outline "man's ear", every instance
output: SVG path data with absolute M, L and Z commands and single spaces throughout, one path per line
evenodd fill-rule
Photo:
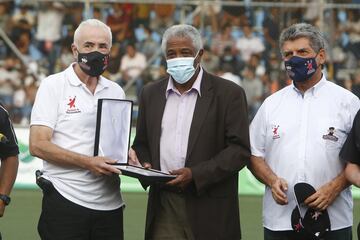
M 71 47 L 73 55 L 73 56 L 76 60 L 78 56 L 78 50 L 74 43 L 72 43 Z
M 201 58 L 202 57 L 204 53 L 204 49 L 200 49 L 198 54 L 200 57 Z
M 323 66 L 325 64 L 326 60 L 326 54 L 325 49 L 320 49 L 318 53 L 318 63 L 320 64 L 317 64 Z
M 204 52 L 204 49 L 200 49 L 197 56 L 195 61 L 197 62 L 195 63 L 200 63 Z

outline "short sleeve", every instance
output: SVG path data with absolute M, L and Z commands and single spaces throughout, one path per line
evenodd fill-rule
M 353 122 L 353 125 L 343 146 L 340 152 L 340 158 L 345 161 L 360 165 L 360 111 L 358 111 Z
M 7 112 L 0 106 L 0 138 L 1 136 L 0 143 L 0 158 L 3 159 L 11 156 L 15 156 L 19 154 L 19 150 L 18 148 L 16 136 Z
M 266 129 L 266 122 L 265 103 L 263 103 L 257 112 L 257 113 L 252 121 L 250 125 L 250 136 L 251 154 L 254 156 L 260 157 L 264 157 L 265 155 L 265 151 Z
M 37 92 L 31 115 L 31 125 L 41 125 L 49 127 L 54 129 L 57 121 L 58 113 L 58 96 L 57 92 L 61 90 L 57 88 L 55 83 L 56 79 L 47 78 L 43 80 Z

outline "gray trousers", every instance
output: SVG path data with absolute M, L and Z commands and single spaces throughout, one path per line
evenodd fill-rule
M 187 219 L 185 199 L 185 196 L 182 194 L 165 191 L 160 192 L 160 208 L 156 214 L 152 229 L 151 239 L 156 240 L 195 240 L 190 226 Z

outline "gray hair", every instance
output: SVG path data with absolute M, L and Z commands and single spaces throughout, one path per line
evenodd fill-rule
M 97 19 L 87 19 L 89 20 L 82 21 L 77 28 L 74 33 L 74 45 L 78 47 L 78 42 L 83 28 L 87 26 L 92 27 L 97 27 L 102 29 L 106 32 L 108 33 L 110 42 L 110 48 L 112 44 L 112 33 L 110 27 L 105 24 L 99 20 Z
M 196 51 L 197 52 L 203 48 L 203 45 L 201 36 L 198 30 L 194 27 L 190 25 L 182 24 L 178 25 L 175 25 L 169 28 L 165 31 L 163 35 L 162 40 L 161 48 L 164 54 L 165 55 L 166 55 L 166 51 L 167 43 L 169 39 L 174 37 L 183 38 L 188 38 L 191 40 L 194 47 Z
M 294 24 L 287 28 L 283 30 L 280 36 L 279 45 L 282 54 L 283 54 L 282 49 L 283 46 L 286 41 L 293 41 L 300 38 L 306 38 L 308 39 L 310 43 L 310 47 L 317 53 L 322 49 L 326 50 L 327 44 L 325 39 L 323 35 L 319 30 L 319 29 L 310 24 L 304 23 L 296 23 L 298 24 Z

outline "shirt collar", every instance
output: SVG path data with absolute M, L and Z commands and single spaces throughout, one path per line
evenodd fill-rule
M 203 75 L 203 71 L 202 67 L 200 67 L 200 71 L 195 81 L 190 89 L 186 91 L 186 93 L 194 90 L 198 92 L 198 93 L 201 98 L 201 83 Z M 166 95 L 166 99 L 170 93 L 170 92 L 174 92 L 180 95 L 180 93 L 176 88 L 173 81 L 174 81 L 171 77 L 170 75 L 169 78 L 169 79 L 165 95 Z
M 321 88 L 326 84 L 327 80 L 324 73 L 323 75 L 322 73 L 322 77 L 321 80 L 312 87 L 305 92 L 307 92 L 314 96 L 316 96 Z M 292 83 L 293 88 L 297 93 L 302 94 L 299 89 L 295 87 L 294 80 Z
M 79 78 L 76 74 L 74 69 L 74 65 L 77 63 L 75 62 L 71 64 L 70 65 L 65 71 L 65 75 L 66 74 L 71 85 L 76 86 L 85 85 Z M 100 75 L 97 88 L 100 90 L 106 88 L 110 87 L 110 83 L 105 80 L 105 78 Z

